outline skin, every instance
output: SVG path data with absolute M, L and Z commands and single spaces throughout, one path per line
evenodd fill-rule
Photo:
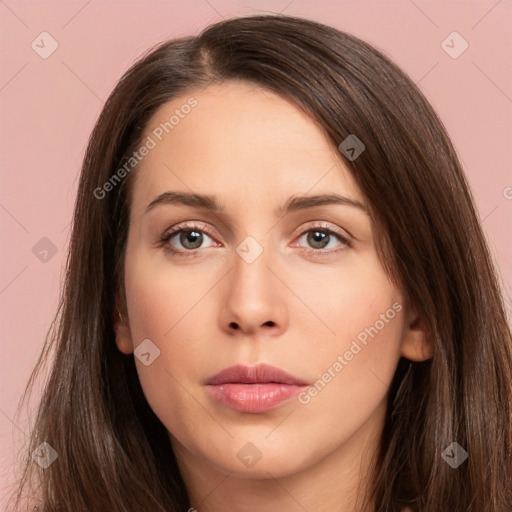
M 317 123 L 287 99 L 244 81 L 230 81 L 186 93 L 160 108 L 147 127 L 145 138 L 193 96 L 199 103 L 141 161 L 135 173 L 125 265 L 125 296 L 117 305 L 125 321 L 115 323 L 118 350 L 129 355 L 146 338 L 160 349 L 160 356 L 147 366 L 135 357 L 140 382 L 151 407 L 167 429 L 193 505 L 199 512 L 304 510 L 361 511 L 356 504 L 357 488 L 364 497 L 365 479 L 383 427 L 388 389 L 401 355 L 416 362 L 432 356 L 419 316 L 405 302 L 402 292 L 388 278 L 376 252 L 374 226 L 366 210 L 349 205 L 329 204 L 278 215 L 273 212 L 294 195 L 336 193 L 365 205 L 365 199 L 336 148 L 328 140 Z M 204 380 L 232 364 L 270 363 L 313 385 L 351 346 L 352 341 L 397 303 L 402 308 L 306 405 L 292 399 L 271 412 L 253 414 L 235 411 L 217 402 L 205 391 Z M 147 206 L 166 190 L 214 194 L 225 208 L 224 214 L 178 204 L 159 204 L 145 213 Z M 159 239 L 182 222 L 202 221 L 203 240 L 194 243 L 175 235 L 166 245 L 188 253 L 174 256 Z M 249 264 L 235 250 L 250 235 L 264 250 Z M 236 453 L 250 441 L 262 456 L 251 468 L 242 463 Z M 350 246 L 331 234 L 325 247 L 311 238 L 315 230 L 327 227 L 349 238 Z

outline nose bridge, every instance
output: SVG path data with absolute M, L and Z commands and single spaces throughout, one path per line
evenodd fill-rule
M 235 248 L 234 265 L 232 276 L 233 284 L 233 291 L 240 290 L 250 302 L 252 295 L 257 296 L 262 293 L 264 294 L 271 285 L 272 274 L 267 267 L 270 263 L 269 259 L 273 251 L 268 247 L 265 248 L 257 239 L 252 236 L 248 236 Z
M 248 235 L 235 249 L 234 260 L 225 302 L 227 309 L 227 325 L 237 324 L 239 328 L 245 331 L 253 331 L 265 324 L 273 325 L 282 321 L 277 318 L 282 308 L 279 307 L 279 297 L 277 281 L 275 277 L 268 267 L 272 267 L 271 261 L 273 252 L 270 248 L 266 248 L 253 237 Z

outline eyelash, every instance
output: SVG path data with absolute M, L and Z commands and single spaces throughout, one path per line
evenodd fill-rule
M 183 231 L 194 231 L 206 234 L 213 239 L 214 238 L 206 224 L 197 223 L 187 223 L 178 225 L 173 231 L 164 233 L 159 241 L 159 246 L 165 246 L 165 249 L 174 255 L 179 256 L 190 256 L 201 249 L 182 250 L 176 249 L 168 243 L 173 237 Z M 347 247 L 352 247 L 352 244 L 348 237 L 339 232 L 335 231 L 327 226 L 319 224 L 315 224 L 310 226 L 305 230 L 301 232 L 298 238 L 300 239 L 303 235 L 316 230 L 337 238 L 345 246 L 334 250 L 312 249 L 305 248 L 305 251 L 316 256 L 328 256 L 343 250 Z

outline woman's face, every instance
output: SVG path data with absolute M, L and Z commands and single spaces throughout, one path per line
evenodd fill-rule
M 196 463 L 244 477 L 280 477 L 297 473 L 337 454 L 358 466 L 363 448 L 377 439 L 383 425 L 388 388 L 401 355 L 415 360 L 426 359 L 421 332 L 399 289 L 388 279 L 376 251 L 375 234 L 363 196 L 339 154 L 313 120 L 292 103 L 257 86 L 243 82 L 229 81 L 185 94 L 162 107 L 151 120 L 143 140 L 148 150 L 139 152 L 132 199 L 125 265 L 125 285 L 129 328 L 116 324 L 117 344 L 122 353 L 134 353 L 138 373 L 147 401 L 169 432 L 173 447 L 183 468 L 193 468 Z M 250 368 L 208 385 L 216 374 L 237 364 Z M 277 373 L 251 370 L 261 364 L 271 365 L 294 377 L 290 382 Z

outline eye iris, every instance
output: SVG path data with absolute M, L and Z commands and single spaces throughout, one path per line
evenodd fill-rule
M 318 230 L 312 230 L 308 235 L 308 243 L 311 243 L 314 247 L 315 248 L 323 248 L 327 245 L 329 237 L 329 234 L 323 232 Z M 314 245 L 316 244 L 321 244 L 318 246 Z
M 191 249 L 195 249 L 200 247 L 202 243 L 203 239 L 203 234 L 197 231 L 190 230 L 188 231 L 182 231 L 180 238 L 180 243 L 186 248 Z M 192 244 L 192 247 L 188 244 Z

